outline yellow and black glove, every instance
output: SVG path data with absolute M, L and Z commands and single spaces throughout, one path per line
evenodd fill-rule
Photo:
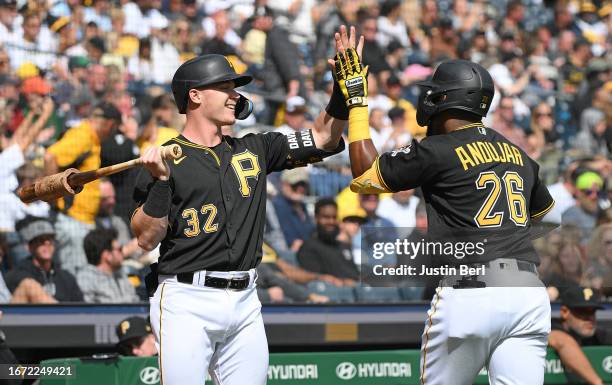
M 368 67 L 363 67 L 359 60 L 357 53 L 353 47 L 346 50 L 346 56 L 338 52 L 335 58 L 335 66 L 334 77 L 344 97 L 347 107 L 350 109 L 354 107 L 363 107 L 367 106 L 367 75 Z

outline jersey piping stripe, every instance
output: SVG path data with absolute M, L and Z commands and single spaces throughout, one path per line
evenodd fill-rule
M 379 162 L 379 157 L 377 157 L 374 164 L 378 178 L 381 183 L 386 190 L 390 192 L 394 191 L 393 190 L 389 188 L 385 181 L 384 180 L 380 171 Z
M 550 204 L 549 206 L 548 206 L 543 210 L 535 214 L 531 215 L 531 218 L 534 219 L 542 216 L 549 212 L 553 207 L 555 205 L 555 201 L 553 200 Z
M 433 317 L 437 310 L 437 306 L 440 299 L 440 293 L 443 289 L 441 286 L 436 292 L 436 299 L 433 305 L 433 310 L 428 318 L 428 326 L 425 332 L 425 342 L 423 352 L 423 361 L 421 381 L 421 385 L 425 385 L 425 375 L 427 352 L 427 345 L 429 341 L 429 332 L 432 326 L 433 321 Z
M 173 138 L 171 139 L 179 143 L 187 146 L 204 150 L 210 153 L 215 159 L 218 165 L 220 166 L 220 160 L 214 151 L 209 148 L 210 147 L 202 146 L 197 144 L 184 141 L 178 138 Z
M 163 283 L 162 286 L 160 295 L 159 318 L 159 363 L 160 381 L 160 385 L 164 385 L 163 377 L 162 354 L 162 304 L 164 291 L 165 287 L 165 283 Z
M 480 122 L 475 122 L 477 123 L 471 123 L 460 127 L 455 130 L 455 131 L 469 128 L 476 127 L 484 127 L 484 124 Z

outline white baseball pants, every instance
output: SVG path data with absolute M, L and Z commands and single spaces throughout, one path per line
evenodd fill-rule
M 262 385 L 266 383 L 268 364 L 268 347 L 261 312 L 261 304 L 258 298 L 254 280 L 254 269 L 249 272 L 252 278 L 248 289 L 238 291 L 181 283 L 172 276 L 160 276 L 160 284 L 150 302 L 150 311 L 151 325 L 156 338 L 156 345 L 159 353 L 160 385 L 203 385 L 208 371 L 216 385 L 242 385 L 247 384 Z M 214 272 L 215 277 L 230 278 L 232 273 Z
M 471 385 L 481 369 L 487 366 L 490 385 L 542 385 L 544 380 L 545 359 L 548 335 L 550 331 L 551 311 L 549 299 L 545 287 L 496 287 L 455 289 L 451 287 L 438 287 L 431 304 L 422 338 L 421 359 L 421 385 Z

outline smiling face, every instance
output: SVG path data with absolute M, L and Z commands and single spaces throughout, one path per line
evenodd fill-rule
M 234 124 L 235 120 L 235 110 L 236 104 L 239 99 L 239 95 L 234 89 L 235 86 L 233 81 L 225 81 L 201 88 L 197 89 L 191 89 L 189 92 L 190 105 L 189 109 L 195 112 L 218 126 L 229 125 Z

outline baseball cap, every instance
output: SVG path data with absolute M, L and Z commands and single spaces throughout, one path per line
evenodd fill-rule
M 603 309 L 600 303 L 600 294 L 598 290 L 587 287 L 573 286 L 567 288 L 560 293 L 561 304 L 570 308 L 586 308 Z
M 301 182 L 308 183 L 309 181 L 309 174 L 306 168 L 300 167 L 301 168 L 296 168 L 288 170 L 283 171 L 281 175 L 281 181 L 289 184 L 294 185 Z
M 52 224 L 45 219 L 39 218 L 41 219 L 34 219 L 19 229 L 19 233 L 22 239 L 27 243 L 31 242 L 33 240 L 38 237 L 46 235 L 51 235 L 55 236 L 55 231 Z
M 20 79 L 24 79 L 32 77 L 35 77 L 40 75 L 40 71 L 37 66 L 33 63 L 29 61 L 25 62 L 18 67 L 15 72 Z
M 299 96 L 293 96 L 288 99 L 286 103 L 286 112 L 291 114 L 296 113 L 302 113 L 306 111 L 306 104 L 304 98 L 303 98 Z
M 143 337 L 151 333 L 151 328 L 147 320 L 141 317 L 133 316 L 134 317 L 129 317 L 123 320 L 117 325 L 116 329 L 116 333 L 120 343 L 124 342 L 131 339 Z
M 90 61 L 87 57 L 83 56 L 73 56 L 69 58 L 68 66 L 71 71 L 75 68 L 88 68 L 91 62 Z
M 122 118 L 120 112 L 113 104 L 106 102 L 102 102 L 95 107 L 92 113 L 93 116 L 99 117 L 120 122 Z
M 363 223 L 367 220 L 367 214 L 363 208 L 359 207 L 349 207 L 339 211 L 338 215 L 341 222 L 348 221 Z
M 46 80 L 39 76 L 35 76 L 37 77 L 32 77 L 27 79 L 23 81 L 21 88 L 22 93 L 27 94 L 33 94 L 46 95 L 52 91 L 52 87 Z
M 596 173 L 592 171 L 586 171 L 579 175 L 576 180 L 576 188 L 581 190 L 586 189 L 591 189 L 595 183 L 601 189 L 603 186 L 604 182 L 602 178 Z

